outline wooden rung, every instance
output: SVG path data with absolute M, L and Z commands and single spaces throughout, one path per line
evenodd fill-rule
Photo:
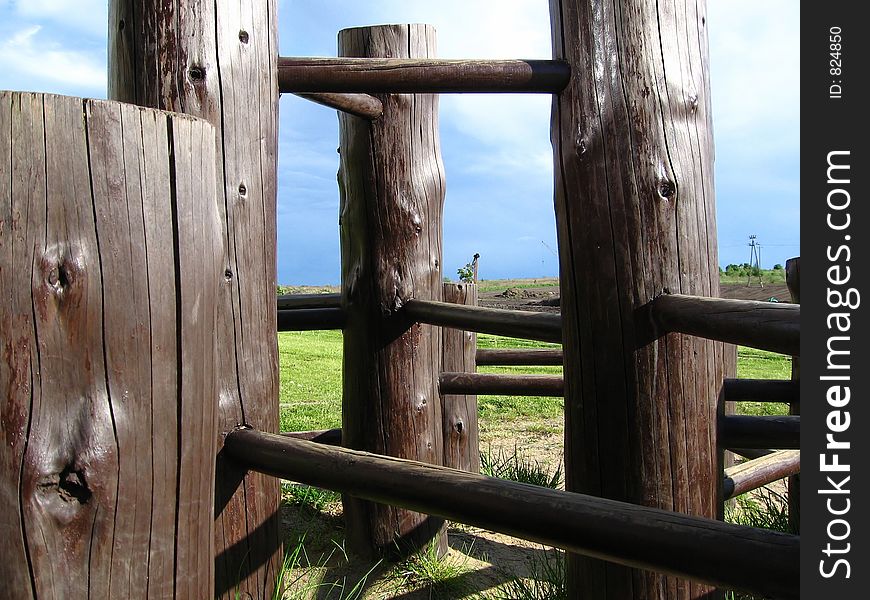
M 278 57 L 278 82 L 280 91 L 293 93 L 306 92 L 403 93 L 446 93 L 461 92 L 494 93 L 558 93 L 566 86 L 570 78 L 570 68 L 566 62 L 553 60 L 468 60 L 373 58 L 312 58 Z
M 561 342 L 562 337 L 561 326 L 561 315 L 556 314 L 466 306 L 434 301 L 412 300 L 405 305 L 404 310 L 407 315 L 418 322 L 441 326 L 446 326 L 470 331 L 549 342 Z
M 800 472 L 800 450 L 782 450 L 727 468 L 725 474 L 723 496 L 726 500 Z
M 313 308 L 306 309 L 278 310 L 277 321 L 277 331 L 281 332 L 290 331 L 325 330 L 342 329 L 345 322 L 345 312 L 339 308 Z
M 476 353 L 476 365 L 481 366 L 563 366 L 563 352 L 559 349 L 478 349 Z
M 519 375 L 475 373 L 442 372 L 439 377 L 440 394 L 482 394 L 528 396 L 543 396 L 562 397 L 564 393 L 564 387 L 563 378 L 559 376 L 537 375 Z
M 237 429 L 226 436 L 224 450 L 241 465 L 266 474 L 340 492 L 379 503 L 402 507 L 625 565 L 657 571 L 769 597 L 798 598 L 800 541 L 799 537 L 591 496 L 502 480 L 454 469 L 309 442 L 249 429 Z
M 724 401 L 776 402 L 788 403 L 794 405 L 800 403 L 800 390 L 799 381 L 795 380 L 730 379 L 725 379 L 723 387 Z
M 719 417 L 719 446 L 725 448 L 796 449 L 800 448 L 800 416 L 759 416 L 727 415 Z
M 369 120 L 378 120 L 383 114 L 383 105 L 381 101 L 371 95 L 359 93 L 331 93 L 327 92 L 315 93 L 300 93 L 295 95 L 311 101 Z
M 681 333 L 796 356 L 800 355 L 800 306 L 792 304 L 710 298 L 673 294 L 666 294 L 655 299 L 650 306 L 653 322 L 661 331 Z
M 321 308 L 340 308 L 340 294 L 288 294 L 277 296 L 277 306 L 278 310 L 302 309 Z

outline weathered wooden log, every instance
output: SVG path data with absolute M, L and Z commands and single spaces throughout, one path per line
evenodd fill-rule
M 205 118 L 216 128 L 217 187 L 225 233 L 224 282 L 220 290 L 218 322 L 214 332 L 220 348 L 218 414 L 221 433 L 243 422 L 264 431 L 278 431 L 278 379 L 275 296 L 276 283 L 277 111 L 277 0 L 271 0 L 109 0 L 109 97 L 145 106 L 177 111 Z M 222 435 L 218 436 L 218 446 L 215 536 L 217 593 L 221 598 L 249 597 L 256 599 L 270 598 L 282 556 L 279 534 L 279 487 L 275 480 L 244 472 L 222 458 Z
M 728 415 L 720 419 L 719 434 L 720 445 L 727 448 L 786 449 L 798 449 L 800 445 L 800 416 L 760 416 Z
M 556 93 L 565 87 L 570 77 L 570 69 L 565 62 L 548 60 L 441 60 L 428 57 L 420 58 L 396 57 L 384 58 L 362 57 L 318 58 L 294 57 L 278 57 L 278 82 L 281 92 L 429 93 L 473 92 L 478 93 Z
M 310 308 L 304 309 L 278 310 L 276 327 L 278 332 L 291 331 L 342 329 L 345 323 L 345 312 L 340 308 Z
M 788 478 L 788 489 L 789 523 L 793 531 L 800 533 L 800 473 Z M 786 282 L 793 302 L 800 305 L 800 256 L 786 260 Z M 792 378 L 799 390 L 800 384 L 800 356 L 792 356 Z M 800 416 L 800 403 L 791 403 L 788 414 L 795 416 Z
M 728 499 L 755 489 L 800 472 L 800 450 L 782 450 L 731 467 L 725 471 L 724 490 L 724 497 Z
M 383 113 L 383 105 L 376 97 L 366 94 L 331 93 L 326 92 L 322 93 L 299 93 L 295 95 L 309 100 L 365 119 L 374 120 L 380 118 Z
M 214 128 L 203 120 L 112 102 L 37 94 L 0 92 L 0 159 L 5 174 L 0 179 L 0 340 L 5 358 L 0 364 L 0 504 L 0 578 L 3 597 L 86 598 L 213 597 L 214 461 L 216 442 L 216 304 L 223 277 L 223 235 L 216 202 Z
M 476 366 L 561 366 L 563 362 L 563 354 L 561 349 L 478 349 L 476 355 Z
M 454 305 L 442 302 L 414 299 L 405 304 L 404 311 L 408 317 L 418 322 L 461 329 L 469 331 L 542 341 L 561 342 L 561 319 L 558 314 Z
M 439 377 L 439 385 L 442 394 L 478 394 L 528 396 L 543 396 L 562 397 L 564 393 L 563 378 L 559 376 L 523 374 L 521 375 L 463 372 L 442 372 Z
M 328 430 L 300 431 L 301 432 L 281 432 L 280 435 L 296 439 L 311 441 L 318 443 L 334 446 L 340 446 L 342 442 L 342 434 L 341 429 L 330 429 Z
M 340 308 L 341 305 L 340 294 L 288 294 L 277 296 L 277 310 L 303 309 L 318 308 Z
M 721 344 L 679 335 L 650 336 L 644 306 L 664 291 L 718 297 L 718 265 L 713 181 L 713 153 L 704 2 L 662 4 L 651 0 L 627 0 L 617 3 L 594 0 L 551 0 L 553 58 L 570 63 L 572 78 L 553 106 L 552 133 L 555 161 L 555 200 L 559 246 L 566 399 L 566 485 L 568 490 L 715 518 L 722 478 L 716 447 L 716 405 L 722 382 L 723 357 Z M 654 575 L 568 555 L 568 596 L 590 599 L 667 598 L 677 600 L 701 597 L 710 590 Z
M 668 332 L 677 332 L 785 354 L 800 355 L 800 306 L 791 304 L 692 296 L 677 294 L 664 294 L 655 299 L 650 306 L 652 317 L 658 327 Z
M 444 443 L 444 466 L 479 473 L 480 461 L 477 394 L 474 392 L 448 393 L 440 386 Z M 476 334 L 452 328 L 442 328 L 442 350 L 441 371 L 473 372 L 476 370 L 475 360 L 476 348 Z M 445 302 L 461 305 L 477 306 L 478 292 L 477 285 L 472 283 L 444 283 L 442 287 L 442 295 Z
M 350 448 L 438 464 L 443 462 L 442 416 L 437 378 L 441 357 L 442 335 L 438 328 L 409 322 L 401 309 L 412 298 L 440 300 L 442 291 L 441 260 L 444 184 L 437 116 L 438 96 L 418 95 L 378 95 L 385 112 L 378 121 L 366 121 L 340 113 L 340 227 L 342 266 L 342 306 L 347 316 L 344 338 L 342 426 L 343 444 Z M 425 543 L 442 530 L 442 520 L 344 496 L 343 501 L 349 549 L 361 556 L 406 550 Z M 430 25 L 389 25 L 342 30 L 339 35 L 340 55 L 397 58 L 429 57 L 435 53 L 435 31 Z M 442 535 L 438 544 L 446 546 L 446 537 Z
M 720 522 L 606 499 L 507 481 L 433 465 L 364 453 L 248 430 L 237 430 L 228 435 L 225 448 L 249 467 L 271 475 L 440 516 L 449 519 L 638 568 L 650 569 L 777 598 L 798 598 L 799 585 L 799 537 Z
M 797 381 L 787 380 L 741 379 L 727 378 L 724 382 L 723 391 L 725 401 L 779 402 L 793 404 L 800 404 L 800 389 Z

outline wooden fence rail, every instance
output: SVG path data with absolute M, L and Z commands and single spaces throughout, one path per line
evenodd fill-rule
M 469 331 L 542 341 L 561 342 L 561 316 L 554 314 L 456 305 L 442 302 L 413 299 L 405 305 L 404 310 L 409 317 L 419 322 L 462 329 Z
M 375 120 L 379 118 L 383 115 L 383 104 L 379 99 L 367 94 L 333 93 L 326 92 L 322 93 L 298 93 L 296 95 L 314 102 L 369 120 Z
M 800 389 L 799 382 L 792 380 L 729 379 L 724 380 L 723 389 L 724 401 L 731 401 L 778 402 L 793 404 L 800 404 Z
M 559 376 L 539 375 L 519 375 L 476 373 L 444 372 L 439 375 L 439 385 L 442 394 L 490 394 L 524 396 L 547 396 L 562 397 L 564 393 L 563 378 Z
M 726 469 L 723 490 L 723 495 L 726 500 L 739 495 L 800 472 L 800 452 L 796 450 L 781 450 L 766 455 L 731 467 Z
M 649 569 L 776 598 L 797 598 L 799 589 L 799 537 L 595 497 L 502 480 L 439 466 L 364 453 L 241 428 L 229 434 L 224 444 L 231 456 L 249 468 L 270 475 L 339 491 L 376 502 L 391 504 L 634 567 Z
M 791 304 L 701 297 L 676 294 L 666 294 L 655 299 L 650 306 L 654 322 L 665 331 L 676 332 L 797 356 L 800 352 L 800 306 Z
M 277 318 L 277 332 L 293 331 L 320 330 L 342 329 L 346 321 L 346 316 L 344 310 L 337 308 L 309 308 L 305 309 L 279 310 Z
M 800 448 L 800 416 L 760 416 L 728 415 L 720 418 L 719 427 L 719 442 L 721 447 L 725 448 L 796 449 Z
M 339 308 L 341 304 L 340 299 L 340 294 L 287 294 L 277 296 L 277 310 L 301 309 L 316 308 Z
M 407 58 L 322 58 L 278 57 L 278 84 L 281 92 L 426 93 L 474 92 L 479 93 L 557 93 L 564 88 L 570 77 L 570 68 L 566 62 L 551 60 L 451 60 Z
M 476 365 L 481 366 L 563 366 L 563 354 L 561 349 L 478 349 L 476 355 Z

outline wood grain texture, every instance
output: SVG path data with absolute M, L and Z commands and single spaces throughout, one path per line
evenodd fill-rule
M 340 113 L 340 226 L 342 269 L 342 306 L 347 318 L 344 330 L 342 436 L 345 447 L 439 464 L 443 461 L 442 416 L 436 377 L 441 360 L 441 333 L 438 328 L 409 322 L 401 308 L 413 298 L 441 300 L 442 214 L 445 184 L 438 129 L 438 97 L 433 95 L 392 95 L 377 95 L 384 107 L 384 115 L 374 123 Z M 362 556 L 407 549 L 428 541 L 441 530 L 442 521 L 400 509 L 343 497 L 349 549 Z M 435 29 L 424 25 L 389 25 L 344 30 L 338 35 L 341 55 L 407 58 L 435 55 Z
M 611 561 L 678 575 L 776 598 L 797 598 L 799 594 L 799 537 L 762 529 L 755 529 L 607 499 L 518 483 L 423 463 L 382 456 L 244 429 L 229 433 L 226 443 L 228 450 L 252 468 L 279 477 L 360 496 L 378 502 L 388 502 L 491 530 Z
M 548 349 L 478 349 L 476 355 L 476 366 L 563 366 L 563 355 L 562 350 Z
M 566 489 L 697 515 L 715 517 L 722 477 L 716 446 L 716 414 L 723 369 L 722 344 L 680 335 L 656 336 L 642 307 L 664 292 L 718 297 L 718 276 L 705 3 L 643 0 L 551 0 L 553 58 L 568 61 L 572 74 L 570 84 L 554 99 L 552 125 L 555 166 L 555 199 L 559 245 L 566 398 Z M 714 592 L 702 586 L 568 555 L 568 595 L 594 599 L 665 598 L 688 599 Z
M 564 88 L 570 76 L 570 68 L 565 62 L 542 60 L 442 60 L 427 57 L 343 57 L 337 58 L 311 58 L 279 57 L 278 62 L 278 81 L 281 92 L 434 93 L 466 92 L 555 93 Z
M 522 374 L 481 373 L 469 372 L 445 372 L 439 376 L 439 385 L 442 394 L 473 394 L 562 397 L 564 393 L 563 379 L 561 376 Z
M 470 331 L 542 341 L 560 342 L 562 337 L 561 315 L 538 312 L 489 308 L 474 306 L 457 305 L 443 302 L 414 299 L 405 305 L 405 312 L 409 318 L 421 323 L 458 328 Z
M 658 297 L 649 305 L 652 316 L 657 326 L 667 332 L 675 332 L 738 344 L 785 354 L 800 355 L 800 306 L 792 304 L 702 297 L 679 294 L 666 294 Z
M 370 95 L 366 94 L 328 93 L 298 93 L 296 95 L 314 102 L 363 118 L 371 120 L 375 120 L 381 117 L 383 113 L 383 105 L 378 99 Z
M 800 450 L 781 450 L 766 455 L 731 467 L 725 471 L 725 490 L 724 495 L 726 499 L 731 498 L 766 485 L 783 478 L 794 475 L 800 472 Z
M 47 95 L 1 92 L 0 127 L 5 127 L 0 159 L 9 170 L 8 186 L 0 188 L 2 324 L 2 440 L 0 486 L 4 504 L 0 553 L 0 577 L 11 597 L 53 597 L 196 598 L 213 591 L 214 457 L 217 434 L 215 403 L 217 348 L 213 336 L 221 274 L 222 235 L 214 186 L 214 127 L 203 121 L 117 103 Z
M 269 431 L 278 431 L 278 380 L 275 301 L 276 267 L 277 40 L 276 0 L 197 2 L 193 0 L 110 0 L 109 15 L 109 96 L 118 100 L 195 115 L 212 123 L 216 130 L 217 186 L 224 229 L 223 284 L 220 290 L 218 323 L 215 332 L 221 352 L 219 369 L 219 429 L 224 433 L 242 422 Z M 217 592 L 223 597 L 269 598 L 281 556 L 278 529 L 279 488 L 277 482 L 257 474 L 247 475 L 219 453 L 217 462 L 216 531 Z
M 478 421 L 478 406 L 476 393 L 446 393 L 441 389 L 439 375 L 439 387 L 441 394 L 444 443 L 444 465 L 453 468 L 478 473 L 480 466 L 479 434 Z M 441 372 L 449 371 L 471 373 L 476 371 L 476 353 L 477 339 L 475 333 L 452 328 L 442 328 L 442 351 Z M 478 289 L 475 283 L 444 283 L 442 287 L 442 297 L 445 302 L 463 305 L 476 306 L 478 302 Z

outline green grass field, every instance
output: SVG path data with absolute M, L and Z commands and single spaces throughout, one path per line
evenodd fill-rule
M 297 431 L 336 428 L 341 426 L 341 382 L 342 336 L 339 331 L 282 332 L 278 336 L 280 371 L 281 430 L 286 431 Z M 501 422 L 517 420 L 553 419 L 561 417 L 563 409 L 562 398 L 541 397 L 479 396 L 479 417 L 482 422 Z M 789 357 L 759 350 L 741 347 L 738 351 L 738 377 L 745 378 L 790 379 L 791 362 Z M 477 345 L 481 348 L 557 347 L 559 345 L 480 334 Z M 783 404 L 738 403 L 738 411 L 744 414 L 787 414 L 787 406 Z M 480 372 L 561 374 L 561 367 L 481 367 Z

